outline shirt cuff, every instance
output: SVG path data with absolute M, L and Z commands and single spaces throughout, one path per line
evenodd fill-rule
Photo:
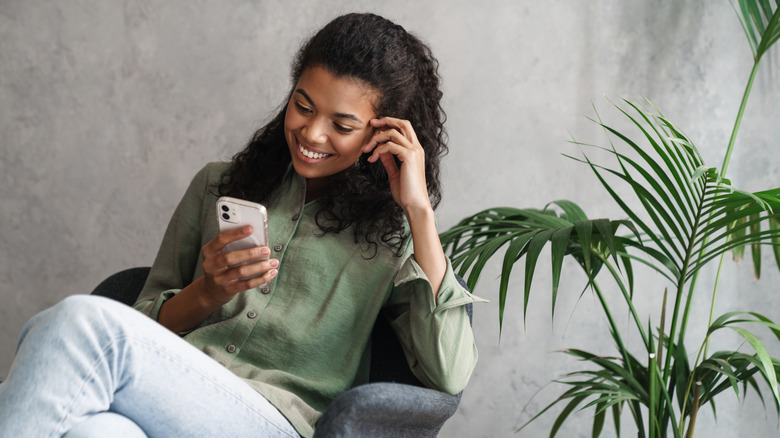
M 156 321 L 158 320 L 159 312 L 164 302 L 172 297 L 181 290 L 179 289 L 173 289 L 169 290 L 162 291 L 153 301 L 145 301 L 136 303 L 133 307 Z
M 414 298 L 423 299 L 423 303 L 429 308 L 431 313 L 436 313 L 444 310 L 477 302 L 489 302 L 489 301 L 472 294 L 460 283 L 459 278 L 454 272 L 450 260 L 446 258 L 447 267 L 437 298 L 435 298 L 430 282 L 424 272 L 412 255 L 404 263 L 397 274 L 394 283 L 396 287 L 410 287 L 425 292 L 421 294 L 414 294 Z

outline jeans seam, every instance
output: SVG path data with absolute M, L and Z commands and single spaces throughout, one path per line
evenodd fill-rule
M 120 336 L 119 338 L 113 339 L 101 349 L 102 354 L 95 358 L 89 371 L 83 379 L 82 385 L 68 408 L 66 408 L 63 417 L 58 423 L 54 431 L 51 436 L 57 436 L 58 430 L 62 429 L 63 425 L 70 417 L 76 406 L 81 400 L 85 394 L 87 385 L 90 380 L 94 378 L 97 368 L 105 359 L 107 350 L 119 340 L 127 338 L 127 336 Z M 65 431 L 58 434 L 61 435 L 65 433 Z

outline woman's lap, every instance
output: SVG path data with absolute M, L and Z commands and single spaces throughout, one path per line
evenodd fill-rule
M 35 316 L 25 328 L 17 355 L 7 380 L 0 387 L 0 436 L 60 436 L 77 424 L 101 412 L 112 411 L 133 421 L 149 436 L 298 436 L 287 420 L 264 398 L 242 380 L 185 341 L 134 309 L 106 298 L 90 296 L 74 296 Z

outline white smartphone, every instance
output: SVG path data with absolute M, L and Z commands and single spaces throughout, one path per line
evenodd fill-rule
M 217 219 L 220 232 L 244 227 L 250 224 L 253 228 L 253 234 L 237 241 L 227 244 L 222 253 L 262 246 L 268 246 L 269 240 L 268 220 L 266 208 L 260 204 L 235 198 L 223 196 L 217 200 Z M 268 259 L 262 258 L 256 260 L 248 261 L 238 265 L 249 264 Z M 244 280 L 262 275 L 263 273 L 241 279 Z

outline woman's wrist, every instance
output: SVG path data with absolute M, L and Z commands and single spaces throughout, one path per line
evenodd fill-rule
M 158 315 L 158 322 L 172 331 L 177 333 L 192 329 L 198 325 L 207 317 L 222 305 L 214 300 L 206 291 L 204 277 L 200 277 L 168 300 L 163 304 Z
M 417 221 L 431 221 L 433 222 L 435 218 L 433 209 L 429 202 L 424 203 L 410 204 L 402 207 L 405 215 L 410 224 Z

